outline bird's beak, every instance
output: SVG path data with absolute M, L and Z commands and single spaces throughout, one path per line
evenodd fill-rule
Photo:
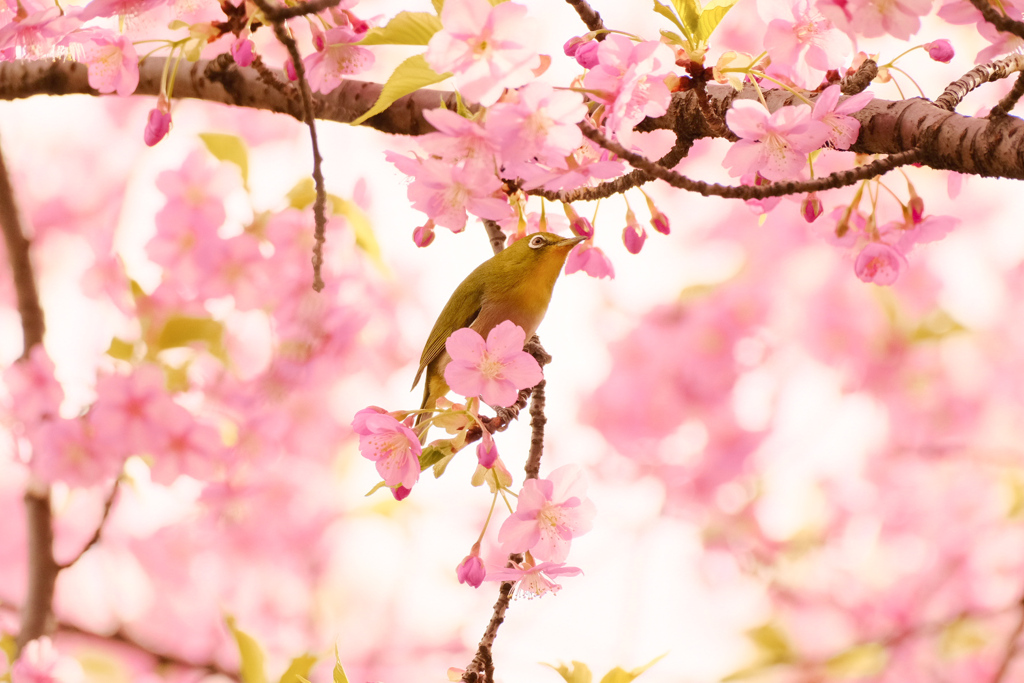
M 554 244 L 556 247 L 568 249 L 583 241 L 584 241 L 585 237 L 574 237 L 572 238 L 566 238 Z

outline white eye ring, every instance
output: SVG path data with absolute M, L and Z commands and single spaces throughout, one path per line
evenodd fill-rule
M 536 235 L 530 239 L 529 244 L 530 247 L 535 249 L 545 245 L 547 240 L 541 235 Z

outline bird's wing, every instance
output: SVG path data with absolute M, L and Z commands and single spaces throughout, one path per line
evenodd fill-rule
M 421 355 L 420 364 L 413 383 L 412 388 L 416 387 L 425 368 L 440 356 L 444 350 L 446 340 L 455 330 L 471 326 L 478 316 L 482 307 L 478 306 L 460 323 L 450 329 L 444 330 L 439 329 L 443 315 L 436 322 Z

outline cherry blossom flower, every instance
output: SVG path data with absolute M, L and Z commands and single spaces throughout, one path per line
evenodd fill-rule
M 828 139 L 829 129 L 827 125 L 813 119 L 811 107 L 802 106 L 783 106 L 771 114 L 759 103 L 747 100 L 741 100 L 734 103 L 726 115 L 727 126 L 742 139 L 732 145 L 722 161 L 734 177 L 755 171 L 765 178 L 774 181 L 796 178 L 806 163 L 806 155 L 819 147 Z
M 500 147 L 487 130 L 476 121 L 464 117 L 455 112 L 445 109 L 437 108 L 423 111 L 423 116 L 438 131 L 422 136 L 419 140 L 421 147 L 432 156 L 454 162 L 464 161 L 468 164 L 482 164 L 493 169 L 495 165 L 495 159 Z
M 25 644 L 20 656 L 10 668 L 11 683 L 79 683 L 86 681 L 84 672 L 77 660 L 59 653 L 48 636 L 43 636 Z
M 391 488 L 397 497 L 400 488 L 410 489 L 418 480 L 420 472 L 419 457 L 422 451 L 418 438 L 410 428 L 380 408 L 370 407 L 356 413 L 352 423 L 353 430 L 360 436 L 359 447 L 361 454 L 366 458 L 375 462 L 377 470 L 387 486 Z M 402 497 L 408 494 L 407 490 Z
M 19 20 L 17 16 L 11 21 L 0 28 L 0 52 L 13 51 L 14 56 L 36 59 L 49 53 L 61 39 L 80 25 L 80 20 L 69 13 L 63 14 L 59 7 L 49 7 L 33 13 Z
M 512 568 L 505 568 L 493 570 L 487 574 L 486 580 L 491 581 L 514 582 L 516 595 L 524 595 L 529 598 L 539 597 L 549 592 L 556 593 L 561 589 L 561 585 L 554 582 L 551 577 L 566 576 L 575 576 L 583 573 L 579 568 L 567 566 L 563 564 L 547 561 L 539 564 L 524 563 Z
M 479 556 L 480 548 L 479 541 L 471 548 L 471 553 L 464 558 L 457 568 L 457 576 L 460 583 L 465 583 L 477 589 L 485 579 L 486 571 L 483 562 Z
M 862 109 L 873 99 L 873 95 L 865 91 L 839 101 L 841 92 L 839 85 L 832 85 L 825 89 L 814 102 L 812 113 L 812 118 L 828 126 L 828 136 L 827 141 L 840 150 L 847 150 L 858 138 L 860 127 L 860 121 L 849 115 Z
M 543 377 L 540 366 L 534 358 L 523 350 L 525 342 L 525 331 L 517 325 L 506 320 L 493 328 L 488 334 L 486 342 L 474 329 L 464 328 L 455 331 L 446 341 L 446 348 L 452 360 L 445 369 L 445 380 L 452 390 L 466 397 L 481 396 L 485 402 L 494 407 L 504 407 L 512 405 L 517 399 L 519 390 L 535 386 Z
M 64 397 L 63 389 L 54 376 L 54 365 L 43 346 L 37 344 L 31 351 L 28 359 L 12 364 L 3 373 L 3 381 L 11 397 L 11 414 L 29 430 L 42 420 L 58 417 L 60 405 Z
M 146 364 L 137 367 L 131 375 L 105 375 L 97 381 L 97 392 L 98 398 L 89 413 L 89 421 L 98 439 L 102 442 L 111 444 L 111 449 L 122 458 L 135 454 L 152 453 L 155 446 L 166 434 L 168 427 L 164 418 L 177 408 L 166 388 L 163 372 L 156 365 Z
M 574 247 L 567 257 L 564 271 L 567 275 L 581 270 L 592 277 L 614 279 L 615 275 L 613 265 L 610 260 L 599 247 L 594 246 L 592 240 L 587 240 Z
M 311 89 L 321 93 L 326 94 L 338 87 L 346 76 L 358 74 L 374 64 L 374 54 L 363 47 L 353 44 L 363 38 L 364 34 L 358 33 L 346 27 L 340 26 L 328 30 L 319 42 L 317 51 L 303 59 Z
M 898 278 L 901 271 L 906 265 L 906 259 L 898 250 L 887 244 L 880 242 L 871 242 L 866 244 L 855 260 L 854 270 L 858 278 L 865 282 L 872 282 L 878 285 L 892 285 Z
M 584 86 L 589 90 L 598 91 L 591 97 L 606 104 L 608 109 L 605 125 L 623 145 L 631 146 L 633 127 L 646 117 L 662 116 L 666 111 L 670 100 L 670 92 L 664 81 L 675 64 L 675 56 L 668 46 L 658 41 L 648 41 L 637 44 L 624 36 L 610 33 L 598 48 L 599 64 L 589 71 L 584 78 Z
M 137 17 L 158 6 L 167 4 L 167 0 L 91 0 L 82 10 L 78 16 L 80 20 L 84 22 L 97 17 Z
M 494 174 L 474 165 L 453 165 L 437 159 L 408 158 L 393 152 L 386 152 L 385 158 L 395 164 L 403 173 L 414 178 L 408 189 L 408 197 L 414 207 L 423 212 L 437 224 L 450 229 L 454 232 L 460 232 L 466 227 L 467 211 L 482 218 L 497 220 L 505 219 L 511 212 L 507 199 L 500 191 L 502 183 Z
M 931 0 L 858 0 L 847 3 L 846 11 L 851 15 L 850 25 L 852 30 L 859 35 L 868 38 L 878 37 L 887 34 L 902 40 L 907 40 L 920 29 L 920 18 L 931 11 L 932 4 Z
M 772 0 L 757 3 L 757 11 L 768 24 L 763 42 L 772 62 L 767 73 L 787 77 L 800 87 L 817 88 L 828 70 L 842 66 L 853 51 L 852 41 L 815 7 L 810 0 Z
M 586 482 L 582 469 L 577 465 L 566 465 L 555 470 L 545 479 L 528 479 L 519 495 L 515 513 L 505 520 L 499 532 L 499 539 L 505 552 L 511 553 L 529 551 L 537 558 L 554 562 L 563 562 L 567 557 L 572 539 L 589 531 L 596 511 L 594 504 L 586 497 Z
M 116 440 L 105 438 L 97 439 L 88 418 L 60 419 L 49 422 L 46 429 L 40 429 L 31 435 L 32 451 L 31 470 L 43 480 L 52 483 L 60 481 L 71 487 L 89 487 L 107 480 L 117 475 L 122 467 L 125 457 L 123 448 L 118 448 Z
M 504 101 L 496 104 L 488 110 L 486 127 L 500 146 L 503 160 L 507 163 L 509 172 L 517 174 L 522 165 L 539 163 L 559 163 L 581 145 L 583 137 L 577 125 L 588 111 L 580 94 L 568 91 L 556 91 L 549 85 L 537 82 L 526 86 L 517 91 L 515 101 Z
M 69 37 L 69 42 L 77 46 L 75 53 L 76 60 L 88 65 L 88 81 L 90 86 L 102 93 L 116 93 L 121 96 L 131 95 L 135 90 L 139 81 L 138 57 L 130 39 L 125 34 L 118 34 L 107 29 L 91 28 L 76 33 Z
M 430 40 L 424 57 L 432 69 L 439 73 L 453 72 L 461 94 L 469 100 L 488 106 L 496 102 L 505 88 L 513 88 L 526 84 L 534 78 L 533 70 L 541 65 L 541 57 L 526 46 L 535 32 L 532 23 L 525 18 L 526 8 L 513 2 L 505 2 L 492 7 L 488 0 L 448 0 L 444 5 L 441 14 L 443 29 L 434 34 Z

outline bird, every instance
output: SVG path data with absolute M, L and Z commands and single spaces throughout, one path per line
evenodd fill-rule
M 451 359 L 445 347 L 446 339 L 458 329 L 469 327 L 485 338 L 491 329 L 507 319 L 524 329 L 527 341 L 533 336 L 546 313 L 555 283 L 571 249 L 586 238 L 580 237 L 565 238 L 550 232 L 542 231 L 520 239 L 473 270 L 455 290 L 439 315 L 424 346 L 412 388 L 416 387 L 425 370 L 426 374 L 421 411 L 433 410 L 437 400 L 450 391 L 443 372 Z M 420 412 L 415 421 L 421 443 L 425 443 L 428 426 L 418 427 L 429 416 L 429 412 Z

